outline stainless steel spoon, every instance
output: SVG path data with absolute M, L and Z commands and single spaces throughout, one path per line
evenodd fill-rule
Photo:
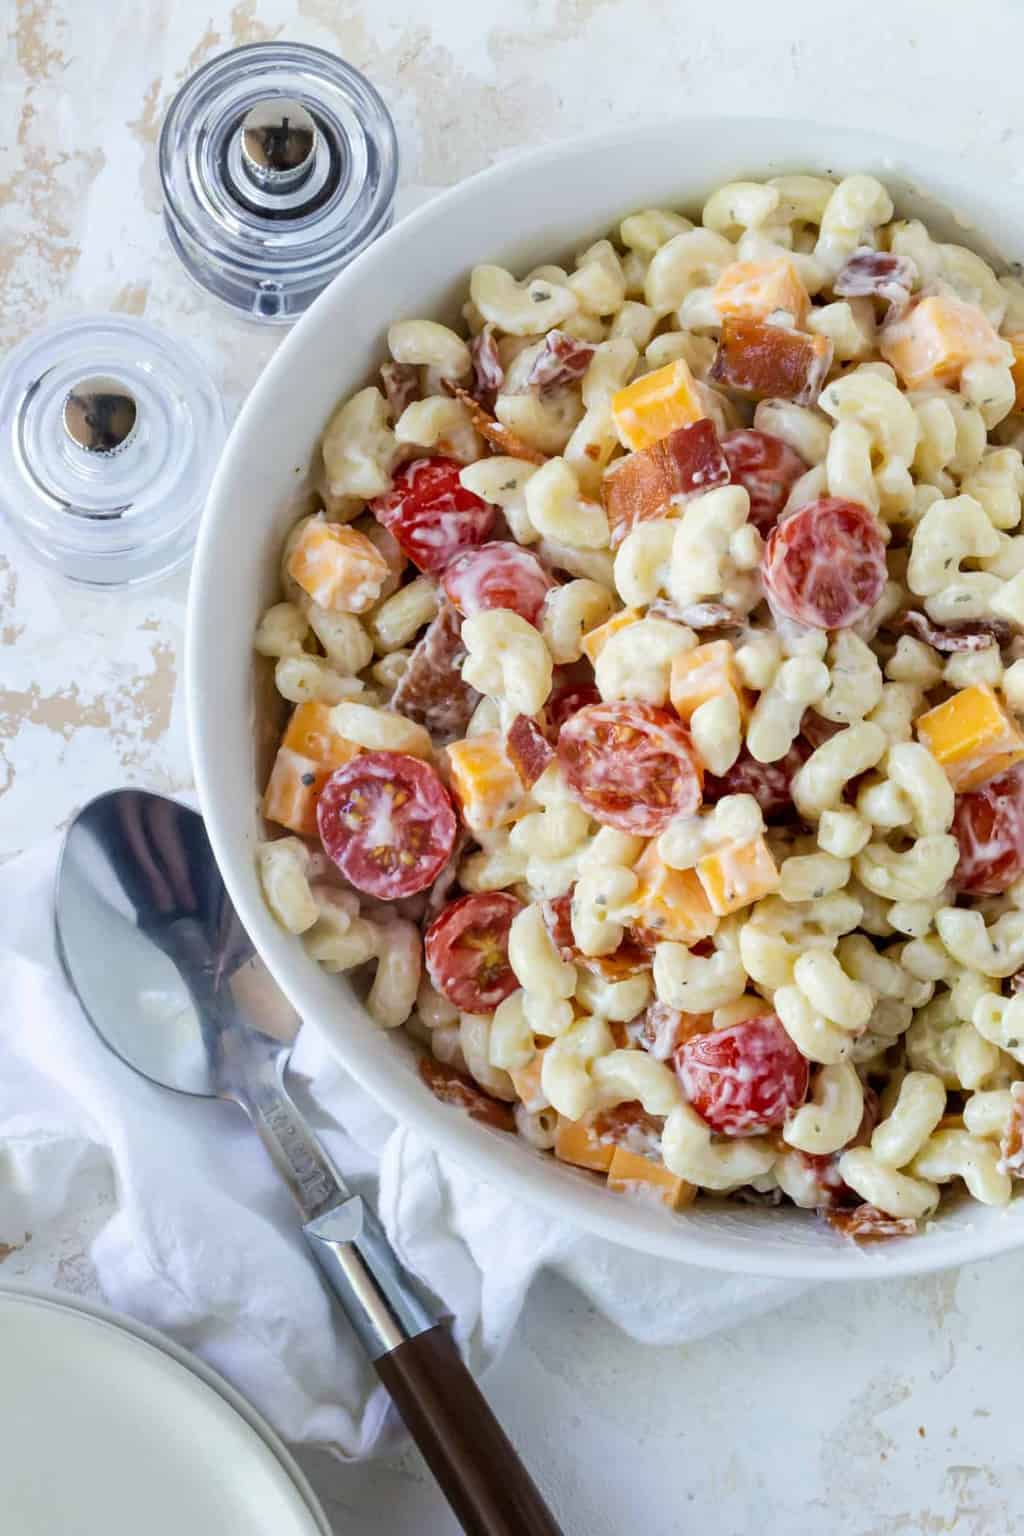
M 136 790 L 118 790 L 99 797 L 80 811 L 67 833 L 58 872 L 55 907 L 58 948 L 68 978 L 97 1034 L 125 1063 L 155 1083 L 186 1094 L 232 1100 L 245 1110 L 297 1203 L 307 1243 L 465 1531 L 475 1536 L 559 1536 L 559 1528 L 464 1364 L 445 1325 L 400 1263 L 372 1209 L 349 1190 L 286 1091 L 285 1072 L 300 1022 L 266 971 L 237 918 L 216 865 L 200 815 L 164 797 Z

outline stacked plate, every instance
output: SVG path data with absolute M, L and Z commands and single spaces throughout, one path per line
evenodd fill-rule
M 24 1290 L 0 1290 L 0 1355 L 4 1381 L 0 1400 L 0 1463 L 4 1488 L 4 1529 L 18 1536 L 100 1536 L 215 1536 L 244 1531 L 247 1536 L 330 1536 L 330 1528 L 304 1476 L 269 1426 L 218 1376 L 162 1336 L 96 1306 Z

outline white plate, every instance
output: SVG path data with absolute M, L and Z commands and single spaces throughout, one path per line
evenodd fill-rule
M 297 514 L 295 498 L 320 433 L 338 400 L 368 382 L 385 355 L 387 325 L 399 318 L 420 315 L 457 320 L 472 264 L 497 261 L 518 272 L 581 250 L 631 210 L 656 205 L 698 209 L 709 192 L 727 180 L 794 172 L 874 172 L 886 182 L 903 217 L 923 217 L 941 237 L 1001 251 L 1007 259 L 1024 255 L 1024 202 L 999 168 L 868 132 L 861 123 L 839 127 L 789 120 L 703 116 L 640 125 L 595 140 L 558 145 L 502 163 L 440 196 L 398 223 L 331 283 L 275 353 L 234 425 L 207 501 L 192 575 L 186 651 L 186 693 L 195 777 L 214 853 L 241 921 L 297 1012 L 321 1031 L 345 1067 L 399 1120 L 514 1198 L 533 1202 L 557 1218 L 635 1249 L 719 1269 L 811 1279 L 843 1279 L 922 1272 L 984 1258 L 1024 1244 L 1024 1196 L 1004 1210 L 967 1202 L 945 1207 L 916 1239 L 859 1249 L 796 1208 L 767 1209 L 702 1200 L 678 1214 L 615 1194 L 594 1179 L 436 1100 L 419 1079 L 408 1036 L 376 1027 L 343 979 L 323 971 L 269 913 L 258 883 L 255 852 L 259 837 L 256 747 L 259 721 L 252 638 L 262 608 L 276 599 L 281 544 Z
M 230 1536 L 328 1536 L 329 1529 L 304 1478 L 272 1431 L 218 1377 L 159 1335 L 96 1308 L 23 1291 L 0 1291 L 0 1465 L 3 1530 L 17 1536 Z

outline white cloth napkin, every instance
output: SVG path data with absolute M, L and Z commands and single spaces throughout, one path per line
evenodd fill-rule
M 107 1051 L 91 1029 L 64 981 L 55 953 L 51 904 L 57 842 L 51 841 L 5 865 L 0 937 L 0 1243 L 21 1243 L 26 1233 L 73 1215 L 83 1173 L 110 1168 L 119 1198 L 116 1213 L 98 1233 L 91 1255 L 105 1296 L 114 1307 L 170 1334 L 229 1378 L 287 1440 L 324 1445 L 343 1458 L 363 1457 L 395 1431 L 387 1401 L 304 1246 L 291 1202 L 236 1107 L 183 1097 L 148 1084 Z M 354 1084 L 307 1028 L 293 1056 L 295 1093 L 347 1177 L 375 1176 L 379 1212 L 400 1255 L 454 1313 L 458 1338 L 477 1369 L 491 1363 L 508 1343 L 533 1275 L 546 1266 L 574 1282 L 600 1311 L 639 1341 L 656 1344 L 693 1340 L 777 1305 L 802 1289 L 795 1283 L 717 1274 L 642 1256 L 562 1226 L 472 1176 L 395 1123 Z

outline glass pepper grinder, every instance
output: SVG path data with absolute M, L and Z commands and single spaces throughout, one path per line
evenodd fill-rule
M 199 285 L 251 319 L 279 323 L 294 322 L 336 273 L 391 225 L 399 154 L 393 122 L 380 95 L 360 72 L 327 51 L 291 42 L 246 45 L 213 59 L 188 80 L 171 103 L 161 129 L 159 160 L 167 232 L 188 273 Z
M 191 551 L 206 492 L 225 436 L 224 414 L 219 394 L 198 357 L 141 319 L 95 314 L 36 333 L 9 354 L 0 370 L 0 509 L 31 552 L 48 567 L 75 582 L 99 588 L 123 587 L 162 577 L 184 561 Z

